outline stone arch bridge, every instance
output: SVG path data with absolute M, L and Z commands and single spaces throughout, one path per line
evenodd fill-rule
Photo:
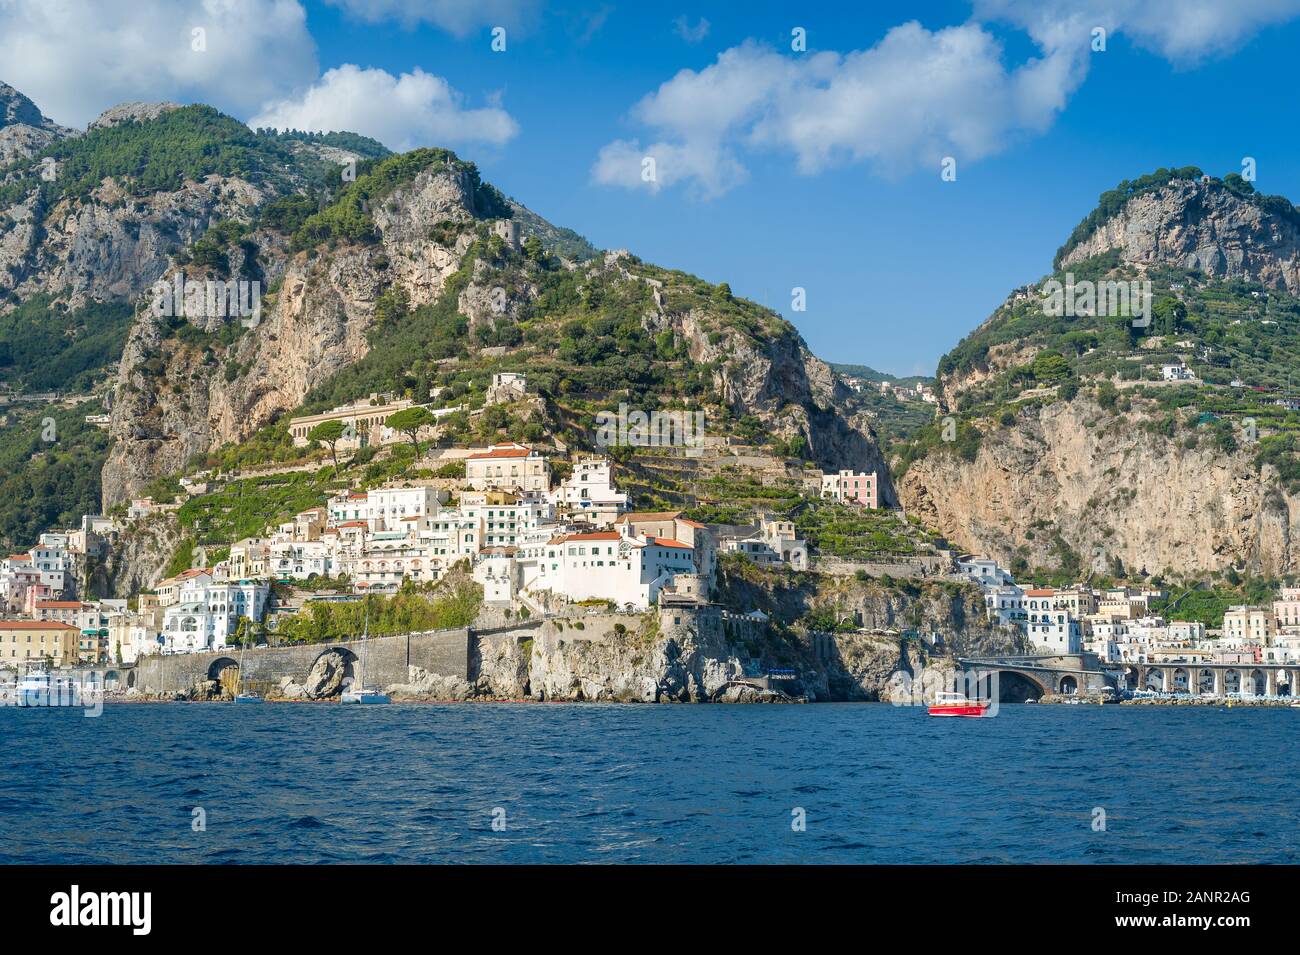
M 1095 653 L 981 657 L 961 657 L 958 661 L 973 696 L 977 693 L 982 699 L 993 696 L 993 678 L 996 677 L 997 698 L 1002 702 L 1023 702 L 1028 699 L 1036 700 L 1048 695 L 1097 695 L 1118 689 L 1117 674 L 1104 668 Z

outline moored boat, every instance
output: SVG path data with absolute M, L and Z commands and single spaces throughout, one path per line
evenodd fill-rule
M 941 692 L 937 694 L 935 702 L 928 707 L 928 715 L 942 717 L 986 717 L 990 708 L 989 700 L 969 700 L 964 694 L 953 692 Z
M 21 677 L 10 691 L 13 705 L 20 707 L 66 707 L 81 706 L 83 702 L 82 685 L 73 678 L 53 675 L 44 668 L 34 667 Z

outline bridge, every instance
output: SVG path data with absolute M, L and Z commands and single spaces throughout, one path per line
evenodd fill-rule
M 1127 663 L 1116 665 L 1115 671 L 1120 687 L 1130 690 L 1154 690 L 1167 693 L 1187 693 L 1203 696 L 1225 697 L 1230 696 L 1287 698 L 1294 697 L 1300 685 L 1300 664 L 1220 663 L 1172 661 L 1160 663 Z
M 975 657 L 958 658 L 958 663 L 965 675 L 971 695 L 991 700 L 995 693 L 999 701 L 1012 703 L 1054 695 L 1102 694 L 1118 688 L 1117 675 L 1105 669 L 1095 653 Z

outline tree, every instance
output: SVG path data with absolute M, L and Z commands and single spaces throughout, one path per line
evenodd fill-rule
M 385 422 L 386 426 L 407 435 L 413 445 L 417 460 L 421 454 L 418 439 L 418 433 L 421 428 L 436 423 L 436 418 L 424 407 L 416 406 L 401 410 L 388 417 Z
M 311 429 L 307 436 L 309 440 L 321 442 L 327 444 L 330 449 L 336 476 L 339 471 L 339 464 L 337 454 L 337 444 L 346 433 L 347 427 L 342 421 L 331 420 L 322 422 Z

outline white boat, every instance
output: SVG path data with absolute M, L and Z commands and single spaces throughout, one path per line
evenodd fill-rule
M 83 692 L 81 684 L 76 680 L 70 677 L 55 676 L 41 666 L 29 670 L 20 678 L 12 689 L 12 704 L 21 707 L 70 707 L 81 706 L 83 701 Z
M 244 663 L 244 654 L 246 649 L 245 642 L 248 639 L 246 635 L 241 641 L 241 648 L 239 664 L 239 680 L 241 691 L 235 694 L 234 699 L 234 703 L 241 704 L 262 703 L 263 700 L 261 696 L 253 692 L 243 692 L 242 687 L 245 672 Z
M 378 688 L 366 687 L 363 680 L 368 638 L 368 616 L 363 628 L 361 657 L 358 662 L 358 670 L 353 681 L 343 689 L 340 699 L 340 703 L 347 704 L 391 704 L 391 699 Z
M 353 686 L 344 690 L 341 695 L 340 702 L 346 704 L 386 704 L 391 702 L 390 697 L 376 689 L 366 689 Z

